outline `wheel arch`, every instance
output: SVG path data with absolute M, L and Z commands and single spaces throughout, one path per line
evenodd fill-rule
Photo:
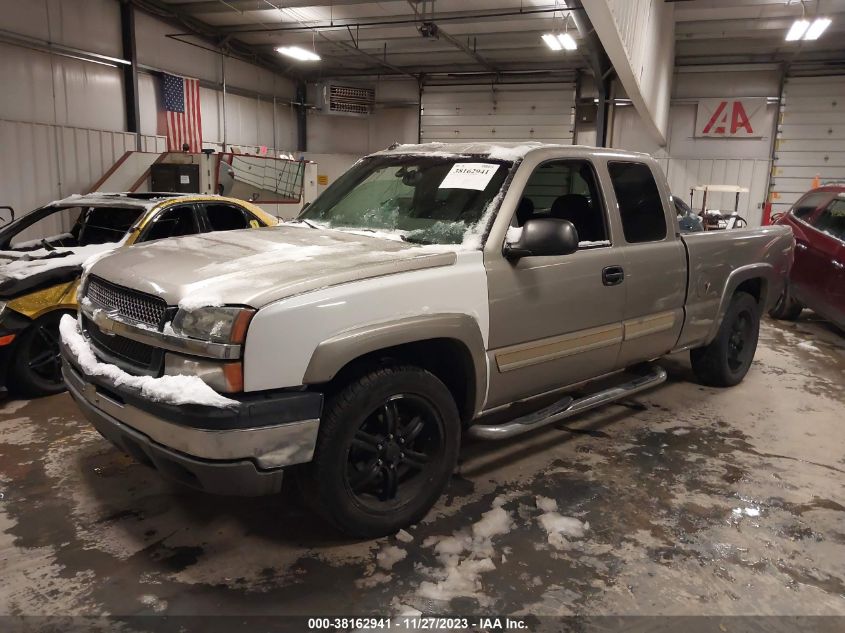
M 443 381 L 454 397 L 463 421 L 469 421 L 482 409 L 487 389 L 487 372 L 485 346 L 478 324 L 471 316 L 463 314 L 442 314 L 412 317 L 352 329 L 337 335 L 319 344 L 312 355 L 303 378 L 304 385 L 318 385 L 341 381 L 365 367 L 371 367 L 389 360 L 412 363 L 430 371 Z
M 760 309 L 759 314 L 764 314 L 771 307 L 773 292 L 775 300 L 779 294 L 777 281 L 778 277 L 777 273 L 770 263 L 760 262 L 740 267 L 732 271 L 726 281 L 716 318 L 714 320 L 707 338 L 706 343 L 710 343 L 716 336 L 726 313 L 731 300 L 737 292 L 746 292 L 754 297 Z

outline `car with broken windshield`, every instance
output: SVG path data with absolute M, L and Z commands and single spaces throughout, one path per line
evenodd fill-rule
M 204 232 L 273 225 L 277 220 L 259 208 L 244 201 L 213 196 L 187 196 L 183 194 L 151 193 L 74 195 L 44 206 L 0 227 L 0 389 L 8 385 L 16 395 L 35 396 L 56 393 L 64 389 L 60 366 L 58 324 L 63 314 L 75 313 L 78 282 L 84 262 L 118 248 L 167 238 Z
M 545 144 L 437 144 L 397 146 L 361 159 L 294 220 L 269 229 L 192 236 L 127 249 L 94 262 L 81 280 L 79 317 L 61 320 L 63 372 L 70 392 L 91 423 L 115 445 L 171 479 L 208 492 L 245 495 L 273 494 L 292 476 L 308 500 L 330 523 L 355 536 L 384 535 L 423 519 L 449 482 L 465 434 L 488 440 L 507 439 L 662 383 L 667 372 L 655 361 L 668 354 L 688 352 L 697 378 L 719 388 L 737 384 L 749 371 L 756 347 L 760 317 L 781 294 L 792 257 L 793 236 L 784 226 L 682 234 L 666 180 L 655 160 L 644 154 L 605 149 Z

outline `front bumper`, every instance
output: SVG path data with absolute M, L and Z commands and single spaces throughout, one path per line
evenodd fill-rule
M 173 405 L 151 401 L 141 397 L 138 391 L 101 377 L 84 375 L 69 348 L 62 344 L 62 371 L 68 390 L 82 411 L 100 433 L 114 444 L 140 461 L 154 467 L 164 475 L 195 488 L 218 494 L 253 496 L 276 493 L 281 487 L 284 467 L 311 461 L 316 444 L 323 395 L 312 392 L 278 392 L 257 395 L 245 394 L 240 398 L 238 406 L 225 409 L 198 405 Z

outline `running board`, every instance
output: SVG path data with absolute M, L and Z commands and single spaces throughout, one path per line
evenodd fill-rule
M 472 425 L 467 432 L 474 437 L 491 440 L 510 438 L 556 422 L 569 417 L 637 393 L 665 382 L 667 378 L 666 370 L 658 366 L 652 366 L 648 373 L 621 384 L 605 389 L 594 394 L 577 399 L 568 396 L 545 408 L 500 425 Z

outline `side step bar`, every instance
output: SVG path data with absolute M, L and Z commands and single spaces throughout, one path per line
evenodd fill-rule
M 627 382 L 605 389 L 594 394 L 577 399 L 568 396 L 545 408 L 500 425 L 472 425 L 467 432 L 474 437 L 491 440 L 510 438 L 556 422 L 569 417 L 637 393 L 665 382 L 667 378 L 666 370 L 658 366 L 652 366 L 647 374 L 635 378 Z

